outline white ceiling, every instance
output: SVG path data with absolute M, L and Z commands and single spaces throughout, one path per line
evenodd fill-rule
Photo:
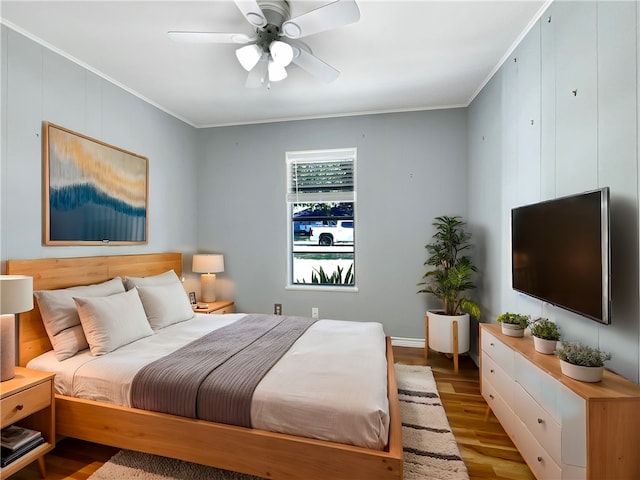
M 359 114 L 467 106 L 538 16 L 549 0 L 455 1 L 425 1 L 357 0 L 362 15 L 358 23 L 304 38 L 315 55 L 342 72 L 334 83 L 324 84 L 296 66 L 287 67 L 290 76 L 270 88 L 248 89 L 244 87 L 246 74 L 235 58 L 236 45 L 176 43 L 167 37 L 168 30 L 191 30 L 252 33 L 252 28 L 231 0 L 185 1 L 22 1 L 1 0 L 0 15 L 6 25 L 40 42 L 194 126 L 201 127 Z M 291 0 L 291 16 L 295 17 L 330 1 Z

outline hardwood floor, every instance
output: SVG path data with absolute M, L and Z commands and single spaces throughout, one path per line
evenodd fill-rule
M 85 480 L 116 453 L 121 449 L 99 445 L 70 438 L 66 438 L 56 443 L 55 449 L 46 456 L 46 475 L 45 480 L 59 480 L 63 479 L 74 480 Z M 32 480 L 41 479 L 36 461 L 26 468 L 9 477 L 10 480 Z
M 485 422 L 485 415 L 487 406 L 480 394 L 478 368 L 468 356 L 460 356 L 459 374 L 454 374 L 452 361 L 441 354 L 430 352 L 429 364 L 432 368 L 439 392 L 462 456 L 468 469 L 471 480 L 490 479 L 508 479 L 521 480 L 534 478 L 524 461 L 502 428 L 492 414 Z M 119 449 L 68 438 L 58 442 L 55 450 L 46 456 L 47 475 L 45 480 L 85 480 Z M 423 353 L 421 349 L 394 347 L 395 360 L 400 363 L 424 365 Z M 36 463 L 8 478 L 12 480 L 35 480 L 41 478 Z
M 492 479 L 505 479 L 522 480 L 535 478 L 506 433 L 492 413 L 485 421 L 487 405 L 480 393 L 479 376 L 478 368 L 470 357 L 464 355 L 459 357 L 459 374 L 454 374 L 452 360 L 441 354 L 430 351 L 428 364 L 432 369 L 439 393 L 462 457 L 467 467 L 471 480 Z M 394 347 L 394 355 L 397 363 L 424 365 L 423 349 Z

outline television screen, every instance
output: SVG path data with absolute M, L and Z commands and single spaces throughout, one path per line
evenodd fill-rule
M 609 188 L 601 189 L 524 206 L 512 209 L 512 285 L 515 290 L 605 324 L 610 324 L 610 291 L 609 278 L 610 274 L 609 219 Z

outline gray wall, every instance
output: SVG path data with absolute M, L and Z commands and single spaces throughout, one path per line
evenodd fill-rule
M 194 252 L 196 229 L 196 130 L 74 63 L 2 25 L 2 91 L 1 158 L 0 259 L 105 255 L 170 251 Z M 149 244 L 138 246 L 45 247 L 42 243 L 42 155 L 41 134 L 43 121 L 48 121 L 149 158 Z
M 423 315 L 428 307 L 437 307 L 424 294 L 417 294 L 416 284 L 424 274 L 425 245 L 432 234 L 431 220 L 441 214 L 466 214 L 467 154 L 465 109 L 353 117 L 197 130 L 181 122 L 91 72 L 2 25 L 2 143 L 0 232 L 0 259 L 101 255 L 170 251 L 183 251 L 187 290 L 199 290 L 198 276 L 190 273 L 191 252 L 223 252 L 227 270 L 218 277 L 219 298 L 235 299 L 239 311 L 272 312 L 274 302 L 282 303 L 285 314 L 310 315 L 312 305 L 320 309 L 320 317 L 381 321 L 390 336 L 423 339 Z M 42 245 L 42 163 L 41 128 L 45 120 L 150 158 L 149 244 L 140 246 L 46 247 Z M 285 187 L 285 151 L 358 147 L 358 200 L 357 293 L 346 293 L 285 290 L 287 257 Z
M 271 312 L 275 302 L 282 303 L 286 314 L 308 315 L 312 306 L 319 307 L 321 317 L 383 321 L 387 333 L 396 337 L 423 338 L 422 317 L 430 304 L 426 296 L 414 293 L 424 271 L 425 245 L 432 234 L 431 219 L 440 214 L 460 214 L 467 218 L 477 245 L 474 254 L 481 272 L 478 293 L 487 322 L 506 309 L 558 320 L 565 335 L 615 353 L 608 366 L 638 383 L 640 367 L 640 338 L 638 216 L 638 178 L 639 100 L 637 80 L 638 54 L 638 15 L 636 2 L 555 2 L 468 109 L 404 113 L 195 130 L 102 79 L 3 26 L 2 35 L 0 259 L 175 251 L 185 252 L 185 272 L 190 272 L 190 254 L 196 250 L 225 253 L 226 271 L 219 276 L 220 297 L 236 299 L 239 311 Z M 41 123 L 44 119 L 150 158 L 150 244 L 134 247 L 43 247 L 42 240 Z M 612 254 L 613 324 L 605 327 L 516 293 L 510 289 L 510 209 L 514 206 L 605 186 L 612 188 Z M 357 293 L 286 290 L 285 151 L 344 147 L 358 147 L 358 205 Z M 188 288 L 197 289 L 197 275 L 188 275 Z
M 381 321 L 390 336 L 424 338 L 423 318 L 428 304 L 427 296 L 417 293 L 416 284 L 424 274 L 425 246 L 433 232 L 431 222 L 436 215 L 459 214 L 466 217 L 467 193 L 467 145 L 466 110 L 458 109 L 351 117 L 207 129 L 199 132 L 199 144 L 202 149 L 198 188 L 200 208 L 198 238 L 199 250 L 225 253 L 225 272 L 217 278 L 220 296 L 235 298 L 239 311 L 272 313 L 274 303 L 282 303 L 285 314 L 310 316 L 312 307 L 318 307 L 321 318 Z M 357 293 L 286 290 L 287 232 L 285 151 L 357 147 L 356 264 Z
M 584 342 L 613 353 L 609 368 L 638 383 L 640 359 L 640 324 L 638 272 L 639 253 L 638 238 L 638 117 L 637 49 L 638 15 L 636 2 L 559 2 L 553 4 L 468 109 L 469 139 L 469 203 L 469 215 L 478 238 L 482 240 L 480 266 L 484 273 L 481 292 L 487 320 L 506 310 L 551 318 L 558 322 L 565 338 Z M 514 292 L 510 285 L 510 209 L 516 206 L 606 186 L 611 189 L 612 325 L 606 326 Z

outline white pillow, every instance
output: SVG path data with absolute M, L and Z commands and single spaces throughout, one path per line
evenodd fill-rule
M 54 350 L 56 358 L 60 361 L 64 360 L 89 347 L 83 331 L 74 300 L 73 296 L 88 297 L 101 297 L 121 293 L 125 291 L 121 277 L 116 277 L 108 281 L 98 284 L 85 286 L 71 287 L 66 289 L 34 291 L 43 321 L 44 326 Z
M 143 277 L 125 277 L 123 281 L 126 290 L 130 290 L 137 286 L 142 286 L 165 285 L 175 282 L 182 283 L 173 269 L 164 273 L 158 275 Z
M 90 348 L 91 354 L 97 356 L 108 353 L 122 346 L 144 337 L 151 336 L 153 332 L 147 320 L 138 292 L 134 289 L 127 292 L 105 297 L 74 297 L 81 323 Z
M 146 313 L 147 318 L 153 330 L 156 330 L 167 326 L 176 323 L 191 319 L 195 316 L 187 295 L 181 283 L 174 283 L 165 285 L 137 286 L 138 292 Z

